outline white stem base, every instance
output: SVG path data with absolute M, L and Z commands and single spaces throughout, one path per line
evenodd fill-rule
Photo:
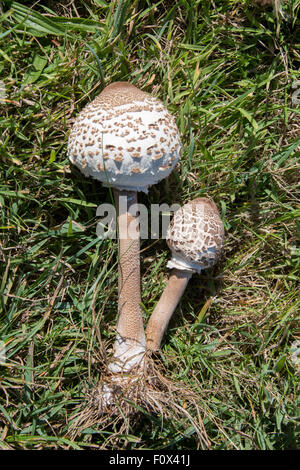
M 114 350 L 114 354 L 111 362 L 108 366 L 109 371 L 113 373 L 118 373 L 127 372 L 134 368 L 143 366 L 142 365 L 145 354 L 145 343 L 139 344 L 136 342 L 122 337 L 118 335 L 115 343 Z

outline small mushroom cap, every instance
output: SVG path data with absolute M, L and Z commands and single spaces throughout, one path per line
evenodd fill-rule
M 158 182 L 169 175 L 180 158 L 181 144 L 179 132 L 175 120 L 161 102 L 127 82 L 115 82 L 106 87 L 99 96 L 86 106 L 78 115 L 71 130 L 68 143 L 68 154 L 70 161 L 78 167 L 86 176 L 90 176 L 100 181 L 105 185 L 109 185 L 120 190 L 133 190 L 147 192 L 148 187 Z
M 221 253 L 224 242 L 224 227 L 217 208 L 215 204 L 212 200 L 205 198 L 198 198 L 189 202 L 176 211 L 167 231 L 166 240 L 168 245 L 172 252 L 172 259 L 168 262 L 167 267 L 180 269 L 186 271 L 199 272 L 203 269 L 209 268 L 216 263 Z

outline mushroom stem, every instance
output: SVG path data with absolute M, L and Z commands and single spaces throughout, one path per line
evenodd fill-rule
M 166 286 L 148 322 L 146 330 L 147 345 L 147 349 L 153 352 L 159 350 L 162 338 L 167 327 L 170 319 L 176 308 L 180 300 L 193 273 L 192 271 L 188 271 L 180 270 L 175 268 L 172 271 Z
M 124 191 L 114 190 L 114 193 L 117 209 L 119 248 L 118 281 L 118 308 L 117 337 L 114 348 L 113 360 L 109 366 L 110 372 L 118 372 L 127 371 L 140 364 L 144 356 L 146 343 L 142 317 L 141 302 L 140 275 L 140 244 L 139 221 L 136 213 L 137 195 L 136 191 Z

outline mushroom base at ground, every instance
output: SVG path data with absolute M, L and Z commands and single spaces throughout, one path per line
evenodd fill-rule
M 140 418 L 146 418 L 155 415 L 164 421 L 186 420 L 188 427 L 192 426 L 198 437 L 200 449 L 210 449 L 210 442 L 203 424 L 203 418 L 207 418 L 205 409 L 199 400 L 199 389 L 196 393 L 187 387 L 186 383 L 175 381 L 169 378 L 162 363 L 146 354 L 143 364 L 143 368 L 139 368 L 131 373 L 125 374 L 111 374 L 108 370 L 103 370 L 102 378 L 97 386 L 91 390 L 82 409 L 77 411 L 76 416 L 71 427 L 71 438 L 82 434 L 85 429 L 90 428 L 98 429 L 102 432 L 108 427 L 110 435 L 114 429 L 117 440 L 116 444 L 121 445 L 125 443 L 117 438 L 128 434 L 140 422 Z M 206 403 L 206 391 L 203 395 L 203 403 Z

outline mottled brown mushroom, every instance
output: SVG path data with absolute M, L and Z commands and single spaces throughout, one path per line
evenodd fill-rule
M 167 231 L 166 241 L 172 253 L 171 259 L 166 266 L 172 270 L 164 291 L 150 318 L 146 329 L 147 349 L 151 351 L 157 351 L 160 347 L 161 341 L 170 319 L 178 304 L 193 273 L 199 272 L 212 266 L 216 263 L 220 255 L 224 241 L 224 227 L 220 218 L 218 210 L 214 202 L 206 198 L 198 198 L 186 204 L 177 211 L 176 211 Z
M 126 371 L 141 364 L 145 351 L 145 336 L 142 319 L 140 281 L 140 246 L 139 227 L 133 235 L 128 229 L 134 221 L 138 222 L 136 213 L 137 191 L 147 192 L 149 187 L 168 176 L 173 169 L 180 156 L 181 145 L 179 133 L 174 119 L 160 101 L 127 82 L 115 82 L 105 88 L 96 99 L 86 106 L 77 117 L 71 130 L 68 145 L 69 160 L 85 174 L 101 181 L 104 185 L 113 187 L 118 210 L 119 242 L 119 292 L 117 334 L 113 359 L 108 367 L 112 373 Z M 122 204 L 121 196 L 126 199 L 126 205 Z

